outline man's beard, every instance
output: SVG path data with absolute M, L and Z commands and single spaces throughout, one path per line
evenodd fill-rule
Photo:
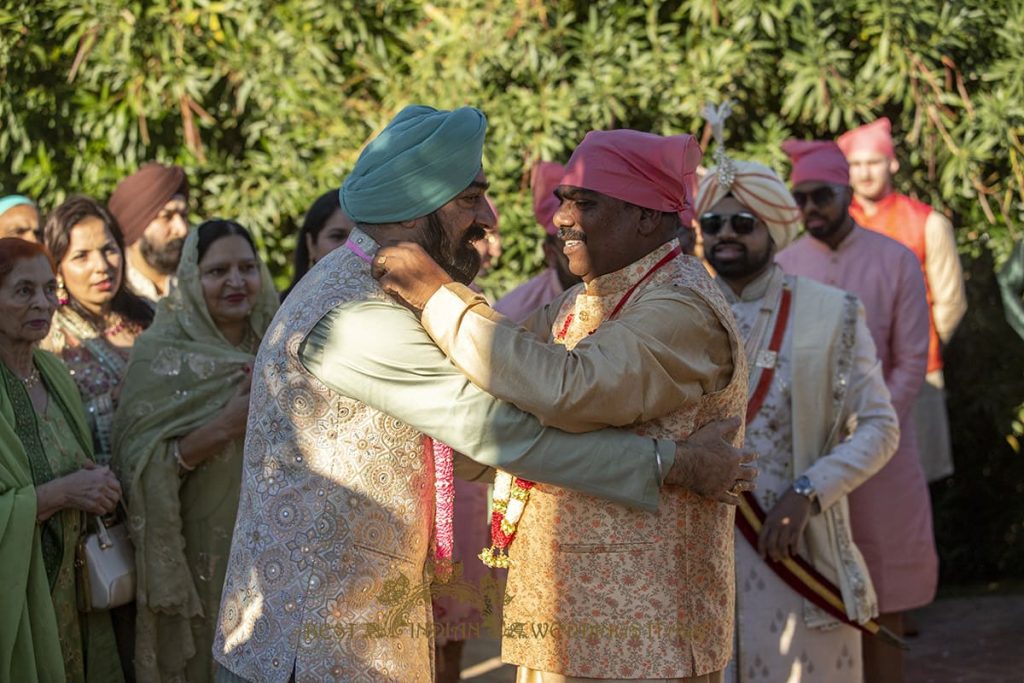
M 824 241 L 841 230 L 848 220 L 848 214 L 844 211 L 834 221 L 828 222 L 824 226 L 812 229 L 807 227 L 807 230 L 812 236 L 820 241 Z M 805 228 L 806 226 L 806 216 L 805 218 Z M 821 217 L 819 213 L 818 217 Z
M 743 248 L 743 258 L 723 262 L 719 262 L 712 249 L 706 254 L 706 258 L 719 276 L 727 280 L 745 278 L 762 272 L 772 261 L 774 249 L 767 248 L 762 255 L 752 257 L 749 251 L 745 246 L 734 242 L 729 243 Z
M 166 275 L 173 275 L 176 271 L 181 258 L 181 254 L 185 238 L 174 238 L 161 247 L 156 245 L 144 235 L 140 240 L 140 252 L 144 260 L 153 268 Z
M 456 281 L 467 285 L 475 279 L 481 266 L 480 256 L 472 244 L 474 240 L 485 238 L 486 234 L 482 227 L 475 225 L 466 232 L 462 243 L 455 247 L 436 212 L 427 216 L 427 225 L 421 234 L 420 244 L 429 255 Z

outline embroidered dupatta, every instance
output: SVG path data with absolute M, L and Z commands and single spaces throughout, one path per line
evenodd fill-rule
M 121 396 L 114 420 L 112 462 L 124 486 L 132 538 L 135 547 L 137 580 L 136 674 L 140 680 L 156 681 L 184 674 L 186 664 L 197 653 L 190 622 L 194 616 L 214 620 L 217 614 L 206 614 L 186 555 L 180 491 L 183 486 L 172 450 L 173 441 L 203 425 L 232 398 L 244 377 L 241 367 L 254 364 L 255 350 L 235 348 L 225 339 L 210 316 L 203 295 L 198 266 L 198 231 L 192 231 L 186 240 L 178 273 L 178 286 L 158 304 L 153 324 L 136 340 L 123 384 Z M 261 289 L 250 316 L 250 328 L 260 340 L 278 307 L 278 298 L 266 266 L 260 262 Z M 188 477 L 206 476 L 202 466 Z M 228 447 L 241 449 L 241 442 Z

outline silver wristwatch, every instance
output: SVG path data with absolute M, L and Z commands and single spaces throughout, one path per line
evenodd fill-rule
M 802 475 L 793 482 L 792 489 L 798 494 L 807 498 L 809 501 L 814 502 L 817 497 L 817 493 L 810 479 L 806 475 Z

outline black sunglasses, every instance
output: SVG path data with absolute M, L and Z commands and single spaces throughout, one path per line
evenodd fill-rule
M 730 215 L 726 214 L 706 213 L 700 216 L 699 222 L 702 233 L 706 235 L 716 235 L 723 229 L 727 222 L 731 224 L 733 232 L 738 235 L 749 235 L 754 231 L 758 218 L 748 212 L 740 212 Z
M 804 207 L 810 198 L 816 206 L 821 207 L 830 203 L 836 198 L 836 191 L 831 187 L 827 186 L 823 186 L 808 192 L 798 191 L 791 192 L 794 200 L 799 207 Z

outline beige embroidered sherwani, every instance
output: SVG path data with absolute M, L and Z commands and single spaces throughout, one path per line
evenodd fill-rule
M 798 475 L 808 476 L 817 491 L 817 503 L 801 542 L 800 553 L 840 588 L 849 617 L 860 622 L 877 615 L 877 601 L 865 561 L 853 542 L 846 495 L 878 471 L 893 456 L 899 439 L 898 423 L 860 302 L 853 295 L 807 279 L 788 275 L 774 265 L 736 296 L 724 281 L 717 280 L 733 311 L 745 341 L 751 343 L 760 319 L 766 322 L 759 349 L 747 348 L 748 358 L 767 348 L 778 319 L 779 301 L 783 283 L 792 290 L 792 307 L 776 359 L 775 372 L 758 414 L 747 424 L 746 443 L 760 453 L 758 485 L 753 494 L 767 513 L 791 488 Z M 860 631 L 840 623 L 809 603 L 778 577 L 741 533 L 736 535 L 737 603 L 737 647 L 725 680 L 743 682 L 773 681 L 797 683 L 859 683 L 863 680 Z M 751 389 L 764 370 L 751 371 Z
M 533 489 L 512 548 L 502 658 L 528 669 L 578 678 L 671 679 L 703 675 L 724 669 L 730 655 L 733 624 L 733 509 L 678 489 L 667 489 L 656 513 L 640 512 L 545 484 Z M 428 302 L 421 322 L 461 370 L 481 386 L 560 427 L 578 432 L 609 424 L 625 426 L 641 434 L 681 439 L 709 421 L 743 415 L 746 399 L 746 362 L 729 307 L 698 260 L 679 255 L 641 284 L 614 319 L 606 318 L 634 284 L 677 244 L 673 241 L 624 269 L 571 289 L 539 312 L 527 325 L 537 336 L 518 331 L 456 285 L 443 289 Z M 565 346 L 541 342 L 554 339 Z
M 320 262 L 292 292 L 268 329 L 254 371 L 239 507 L 214 650 L 219 663 L 246 680 L 284 682 L 294 673 L 296 681 L 396 681 L 413 683 L 432 680 L 432 620 L 427 586 L 434 504 L 432 460 L 424 457 L 424 432 L 486 464 L 652 510 L 657 505 L 659 480 L 652 441 L 617 429 L 577 436 L 542 427 L 534 418 L 480 391 L 458 372 L 430 340 L 413 315 L 386 296 L 370 276 L 368 264 L 343 247 Z M 370 256 L 378 245 L 357 229 L 348 239 Z M 674 446 L 664 456 L 672 461 Z

